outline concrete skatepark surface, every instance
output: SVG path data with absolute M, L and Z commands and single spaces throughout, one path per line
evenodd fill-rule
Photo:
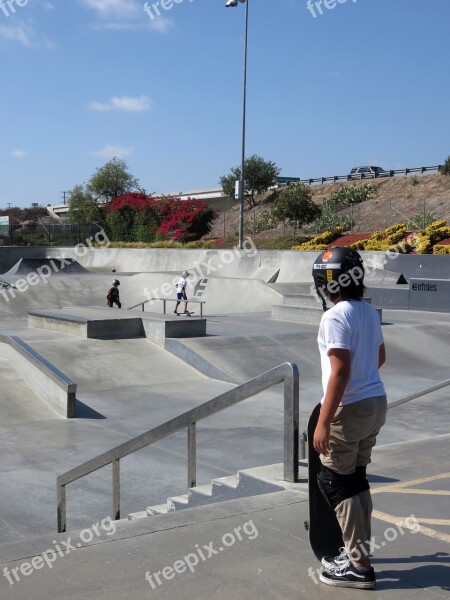
M 203 372 L 146 339 L 94 340 L 27 326 L 27 310 L 81 306 L 104 305 L 112 268 L 122 266 L 120 293 L 125 307 L 146 299 L 145 287 L 158 290 L 186 267 L 187 255 L 170 251 L 146 258 L 144 251 L 137 251 L 133 261 L 129 252 L 100 250 L 78 260 L 87 273 L 54 277 L 0 301 L 0 329 L 2 334 L 17 335 L 78 384 L 76 418 L 69 421 L 57 416 L 20 378 L 11 361 L 1 361 L 2 393 L 0 397 L 2 462 L 1 479 L 0 568 L 16 566 L 52 547 L 53 540 L 66 539 L 72 533 L 56 535 L 55 476 L 287 360 L 300 365 L 300 428 L 321 395 L 317 344 L 317 326 L 270 319 L 270 307 L 286 294 L 307 292 L 312 256 L 299 257 L 300 266 L 295 266 L 290 252 L 277 263 L 275 253 L 267 262 L 251 256 L 248 264 L 228 264 L 205 277 L 193 276 L 190 293 L 201 280 L 208 279 L 201 296 L 206 302 L 207 337 L 178 340 L 186 352 L 202 358 Z M 305 470 L 301 465 L 299 489 L 172 513 L 117 525 L 117 533 L 81 547 L 70 555 L 12 585 L 0 577 L 0 598 L 148 598 L 152 593 L 162 598 L 220 595 L 242 598 L 254 593 L 266 598 L 349 597 L 362 592 L 316 585 L 307 568 L 319 568 L 309 548 L 303 522 L 307 514 Z M 447 500 L 450 490 L 448 459 L 449 387 L 391 410 L 370 467 L 375 494 L 374 530 L 380 538 L 396 519 L 416 515 L 426 533 L 399 535 L 376 552 L 375 567 L 379 575 L 375 598 L 423 597 L 426 592 L 438 597 L 450 597 L 450 525 Z M 198 428 L 198 484 L 235 473 L 239 469 L 282 463 L 283 413 L 281 389 L 275 387 L 201 423 Z M 448 313 L 383 309 L 383 329 L 389 358 L 382 372 L 390 402 L 449 378 L 450 317 Z M 122 468 L 122 512 L 124 516 L 186 491 L 186 436 L 183 432 L 125 459 Z M 68 487 L 68 530 L 83 529 L 111 514 L 110 471 L 106 468 Z M 258 538 L 241 542 L 198 566 L 195 572 L 178 575 L 154 590 L 144 578 L 145 571 L 156 572 L 190 552 L 195 544 L 206 544 L 252 519 L 258 530 Z M 223 381 L 206 375 L 208 364 L 224 373 Z M 11 254 L 0 265 L 4 273 L 18 257 Z M 189 265 L 208 258 L 193 251 Z M 155 302 L 145 310 L 162 313 L 162 303 Z M 46 258 L 65 256 L 60 249 L 50 249 Z M 14 284 L 20 276 L 3 274 L 2 279 Z M 278 272 L 276 282 L 266 283 Z M 404 489 L 398 485 L 415 480 Z

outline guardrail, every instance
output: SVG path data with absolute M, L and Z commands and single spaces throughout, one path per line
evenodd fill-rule
M 148 446 L 183 429 L 187 428 L 187 454 L 188 488 L 196 487 L 196 426 L 198 422 L 255 395 L 276 384 L 284 383 L 284 480 L 294 483 L 298 478 L 299 442 L 299 370 L 295 363 L 284 363 L 258 376 L 175 418 L 76 467 L 57 477 L 57 516 L 59 533 L 66 531 L 66 485 L 110 464 L 112 468 L 113 520 L 120 519 L 120 459 Z
M 155 300 L 163 302 L 163 314 L 167 314 L 166 311 L 166 302 L 186 302 L 185 300 L 178 301 L 178 299 L 162 298 L 157 297 L 153 298 L 150 298 L 144 301 L 138 303 L 128 308 L 127 310 L 131 310 L 140 306 L 141 306 L 142 312 L 144 312 L 144 305 L 147 303 Z M 203 306 L 206 302 L 201 300 L 189 299 L 187 302 L 190 303 L 196 303 L 200 304 L 200 318 L 203 318 Z
M 330 182 L 359 180 L 364 179 L 377 179 L 389 177 L 393 177 L 397 175 L 408 175 L 414 173 L 440 172 L 442 165 L 435 165 L 437 166 L 410 168 L 394 170 L 388 170 L 384 173 L 380 174 L 374 173 L 375 174 L 370 173 L 350 174 L 338 176 L 313 178 L 305 179 L 300 179 L 300 183 L 310 185 L 314 183 L 319 183 L 321 184 Z

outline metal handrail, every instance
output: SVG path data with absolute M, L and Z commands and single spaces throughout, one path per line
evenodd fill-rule
M 138 303 L 128 308 L 127 310 L 131 310 L 141 305 L 142 311 L 144 313 L 144 305 L 149 302 L 156 300 L 163 301 L 163 314 L 166 314 L 166 301 L 173 302 L 179 302 L 179 300 L 177 299 L 154 297 Z M 191 303 L 200 303 L 200 318 L 203 318 L 203 304 L 207 303 L 204 301 L 194 299 L 189 299 L 188 302 Z M 185 300 L 180 301 L 185 303 Z
M 389 409 L 410 401 L 443 388 L 450 385 L 450 378 L 440 383 L 420 391 L 412 394 L 403 398 L 388 404 L 387 408 Z
M 284 363 L 276 367 L 174 418 L 72 469 L 57 477 L 57 508 L 58 532 L 66 532 L 66 485 L 112 463 L 113 499 L 113 519 L 120 519 L 120 459 L 148 446 L 184 428 L 188 429 L 188 487 L 196 487 L 196 423 L 225 409 L 253 396 L 274 385 L 284 382 L 284 480 L 294 483 L 298 477 L 299 442 L 299 371 L 295 363 Z

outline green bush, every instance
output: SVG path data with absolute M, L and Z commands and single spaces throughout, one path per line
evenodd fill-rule
M 342 187 L 336 192 L 330 196 L 329 200 L 336 206 L 346 206 L 353 204 L 364 202 L 377 195 L 377 188 L 372 184 L 366 184 L 362 185 L 352 184 L 354 185 Z
M 443 166 L 442 166 L 440 171 L 442 175 L 450 176 L 450 156 L 448 156 Z
M 255 234 L 263 231 L 272 229 L 276 227 L 278 223 L 277 219 L 275 218 L 270 210 L 266 210 L 261 212 L 253 219 L 249 219 L 244 221 L 244 232 L 247 233 Z
M 432 213 L 417 213 L 407 222 L 416 228 L 421 229 L 425 229 L 429 225 L 437 220 L 437 216 Z
M 150 243 L 156 241 L 155 232 L 160 224 L 160 220 L 157 214 L 150 205 L 143 210 L 135 212 L 133 227 L 133 239 L 138 242 Z
M 111 241 L 115 241 L 134 242 L 134 221 L 136 213 L 135 209 L 133 207 L 125 205 L 119 210 L 108 212 L 106 216 L 106 222 L 108 229 L 108 236 Z

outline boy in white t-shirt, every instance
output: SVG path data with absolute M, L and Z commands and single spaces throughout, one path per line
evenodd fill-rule
M 175 307 L 174 314 L 179 315 L 178 311 L 178 307 L 183 299 L 184 302 L 184 314 L 189 314 L 189 311 L 187 309 L 188 301 L 186 293 L 187 279 L 190 275 L 188 271 L 183 271 L 182 276 L 177 282 L 176 284 L 177 302 Z
M 380 429 L 385 422 L 387 406 L 385 389 L 377 371 L 385 361 L 385 349 L 379 315 L 373 307 L 362 300 L 364 291 L 364 271 L 362 259 L 357 251 L 349 248 L 334 248 L 321 253 L 314 263 L 313 276 L 316 289 L 323 301 L 325 312 L 320 323 L 318 341 L 321 359 L 323 391 L 322 408 L 314 435 L 314 447 L 320 454 L 322 468 L 318 478 L 319 487 L 336 514 L 342 533 L 345 546 L 338 557 L 323 557 L 322 563 L 326 570 L 319 575 L 322 582 L 333 586 L 369 589 L 375 587 L 375 575 L 369 559 L 370 549 L 372 503 L 369 484 L 366 475 L 366 466 L 371 462 L 371 452 Z M 335 305 L 326 311 L 327 299 Z

